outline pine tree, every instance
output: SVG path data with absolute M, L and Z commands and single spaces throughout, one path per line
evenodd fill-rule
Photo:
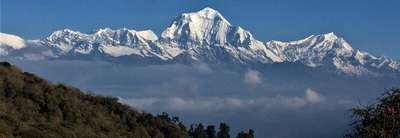
M 248 138 L 246 133 L 242 131 L 238 133 L 236 137 L 237 138 Z
M 229 126 L 225 123 L 220 123 L 219 130 L 218 135 L 217 133 L 218 138 L 230 138 L 229 131 Z
M 249 133 L 248 131 L 249 138 L 254 138 L 254 130 L 250 129 L 249 128 Z
M 188 132 L 189 136 L 191 137 L 195 137 L 194 126 L 194 124 L 191 124 L 189 129 Z
M 236 138 L 254 138 L 254 131 L 251 129 L 249 129 L 249 131 L 247 133 L 242 131 L 237 134 Z
M 195 138 L 207 138 L 207 135 L 204 129 L 204 127 L 202 123 L 198 124 L 194 131 L 195 134 Z
M 210 138 L 216 138 L 216 133 L 215 126 L 211 125 L 208 125 L 206 129 L 207 137 Z

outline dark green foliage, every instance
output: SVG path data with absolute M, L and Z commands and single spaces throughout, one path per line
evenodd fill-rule
M 216 133 L 215 126 L 211 125 L 207 126 L 206 131 L 206 135 L 207 133 L 208 138 L 216 138 Z
M 236 138 L 254 138 L 254 132 L 251 128 L 247 133 L 242 131 L 237 134 Z
M 189 130 L 188 131 L 190 137 L 197 138 L 229 138 L 229 126 L 225 123 L 221 123 L 220 125 L 220 129 L 217 136 L 216 133 L 215 126 L 211 125 L 209 125 L 205 128 L 203 124 L 201 123 L 197 124 L 193 124 L 191 125 Z M 249 130 L 251 131 L 251 135 L 254 135 L 253 132 L 254 134 L 253 130 Z M 245 138 L 251 138 L 249 137 L 248 137 Z M 238 136 L 240 134 L 239 132 Z M 253 138 L 254 136 L 253 137 L 250 137 Z
M 381 97 L 379 98 L 377 103 L 352 109 L 353 116 L 354 122 L 353 120 L 352 127 L 353 127 L 350 131 L 350 133 L 346 135 L 346 137 L 375 138 L 381 137 L 384 138 L 400 138 L 400 89 L 390 89 Z
M 198 124 L 195 124 L 191 125 L 190 129 L 189 130 L 189 135 L 194 138 L 207 138 L 207 133 L 206 133 L 203 125 L 202 124 L 202 123 Z
M 229 132 L 230 130 L 228 129 L 230 129 L 228 125 L 225 123 L 220 123 L 219 130 L 219 132 L 217 134 L 218 138 L 230 138 Z
M 29 73 L 24 73 L 8 63 L 2 62 L 0 65 L 0 137 L 72 137 L 141 137 L 139 138 L 154 137 L 177 138 L 189 137 L 184 127 L 178 118 L 170 118 L 168 114 L 164 113 L 156 117 L 150 114 L 136 111 L 130 107 L 119 103 L 117 98 L 91 95 L 82 93 L 79 89 L 66 86 L 62 84 L 54 85 Z

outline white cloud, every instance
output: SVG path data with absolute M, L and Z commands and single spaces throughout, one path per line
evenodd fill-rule
M 196 112 L 213 111 L 217 111 L 233 109 L 237 109 L 243 106 L 245 106 L 244 100 L 240 99 L 232 98 L 207 97 L 192 98 L 172 97 L 160 98 L 156 98 L 152 97 L 152 98 L 127 99 L 120 99 L 121 103 L 125 103 L 141 109 L 156 109 L 169 110 L 187 112 Z
M 317 103 L 321 103 L 319 102 L 323 101 L 323 97 L 319 95 L 316 91 L 310 88 L 309 87 L 306 91 L 305 98 L 306 101 L 312 104 Z
M 262 82 L 261 75 L 260 77 L 260 72 L 259 72 L 255 70 L 249 70 L 245 73 L 244 78 L 244 83 L 252 87 L 255 87 L 261 84 Z
M 206 113 L 222 111 L 238 111 L 255 110 L 253 109 L 266 111 L 269 110 L 295 110 L 303 108 L 307 105 L 317 103 L 323 99 L 314 92 L 307 92 L 305 97 L 276 96 L 270 97 L 258 97 L 248 98 L 226 97 L 166 97 L 162 98 L 158 97 L 141 98 L 125 99 L 120 99 L 121 102 L 135 107 L 140 109 L 155 110 L 163 110 L 184 112 L 201 113 Z

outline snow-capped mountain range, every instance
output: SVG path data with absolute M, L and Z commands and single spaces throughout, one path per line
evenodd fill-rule
M 9 58 L 25 60 L 68 59 L 102 60 L 115 61 L 119 60 L 142 63 L 179 63 L 202 62 L 210 64 L 234 64 L 247 65 L 270 64 L 292 62 L 300 63 L 311 68 L 322 67 L 333 68 L 338 72 L 350 75 L 374 75 L 384 73 L 400 73 L 400 61 L 381 56 L 375 56 L 368 53 L 353 49 L 344 39 L 337 36 L 333 33 L 329 33 L 320 35 L 313 35 L 301 40 L 288 42 L 276 41 L 263 42 L 255 39 L 251 33 L 238 26 L 233 26 L 216 10 L 209 8 L 205 8 L 199 11 L 190 13 L 185 13 L 175 18 L 169 27 L 164 30 L 160 36 L 149 30 L 138 31 L 124 28 L 122 29 L 114 30 L 107 28 L 98 30 L 92 33 L 87 34 L 67 29 L 56 31 L 49 35 L 47 38 L 39 40 L 25 40 L 17 36 L 8 34 L 0 33 L 0 56 L 2 59 Z

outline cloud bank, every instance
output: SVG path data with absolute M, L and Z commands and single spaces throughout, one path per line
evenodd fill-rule
M 310 106 L 321 103 L 324 99 L 317 92 L 309 88 L 305 91 L 305 95 L 301 97 L 295 96 L 285 96 L 279 95 L 271 97 L 254 97 L 250 98 L 228 97 L 209 97 L 205 96 L 197 97 L 160 97 L 138 98 L 132 98 L 128 99 L 120 98 L 120 102 L 142 109 L 160 109 L 168 110 L 184 112 L 196 112 L 201 111 L 206 113 L 215 112 L 227 111 L 242 110 L 251 110 L 255 109 L 260 110 L 288 110 L 305 108 L 306 106 Z

